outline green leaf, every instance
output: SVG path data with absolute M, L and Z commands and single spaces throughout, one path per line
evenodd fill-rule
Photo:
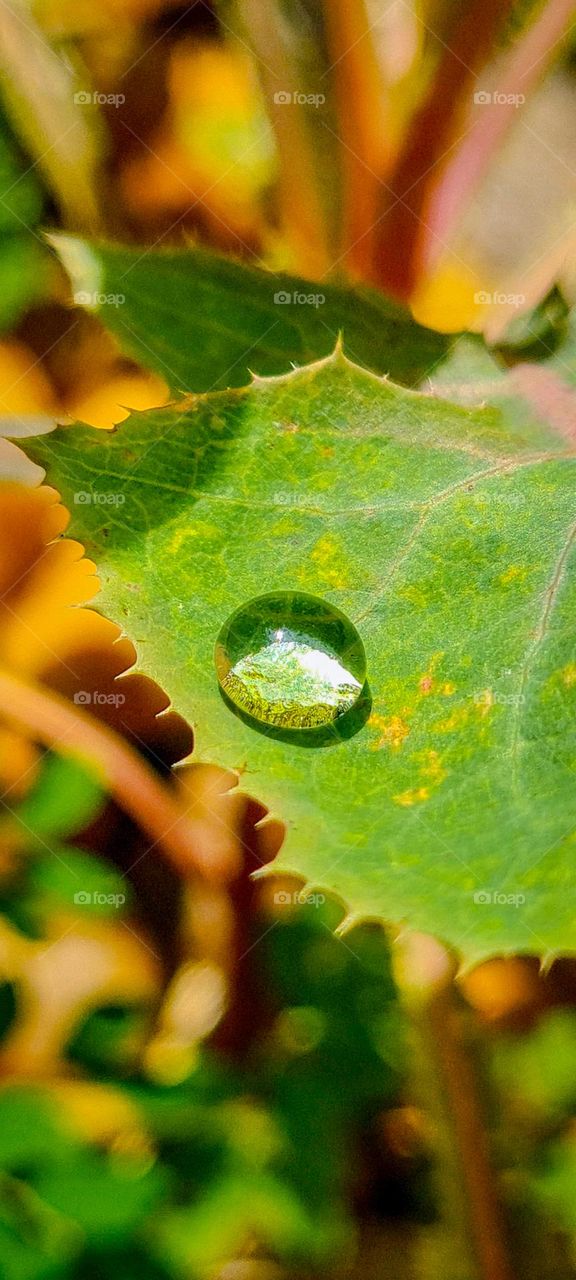
M 20 150 L 12 134 L 3 110 L 0 105 L 0 233 L 14 232 L 33 227 L 39 222 L 43 209 L 44 199 L 35 168 Z
M 534 1189 L 544 1205 L 555 1218 L 559 1218 L 565 1229 L 572 1237 L 576 1236 L 576 1208 L 574 1194 L 574 1188 L 576 1180 L 576 1150 L 572 1136 L 554 1142 L 547 1154 L 545 1166 L 535 1178 Z
M 576 1061 L 576 1013 L 570 1009 L 558 1009 L 551 1012 L 527 1035 L 510 1035 L 495 1044 L 493 1056 L 493 1066 L 495 1077 L 502 1092 L 515 1100 L 516 1109 L 523 1104 L 526 1114 L 545 1116 L 548 1124 L 556 1124 L 574 1109 L 576 1090 L 574 1066 Z
M 2 280 L 2 290 L 0 294 L 0 332 L 5 332 L 15 325 L 25 308 L 42 297 L 47 292 L 50 278 L 50 265 L 48 253 L 31 235 L 24 234 L 2 236 L 0 231 L 0 273 Z
M 45 839 L 68 836 L 81 830 L 95 817 L 103 802 L 102 787 L 86 767 L 73 760 L 49 754 L 46 758 L 37 784 L 18 809 L 17 816 L 27 830 Z
M 0 273 L 2 280 L 2 290 L 0 296 L 0 333 L 8 330 L 17 320 L 27 305 L 41 296 L 47 290 L 50 271 L 50 255 L 35 230 L 43 211 L 44 197 L 35 169 L 21 152 L 13 136 L 0 105 Z
M 12 1084 L 5 1087 L 0 1093 L 0 1168 L 4 1171 L 26 1167 L 49 1161 L 52 1157 L 59 1138 L 54 1107 L 44 1092 L 34 1087 L 26 1088 Z
M 66 1051 L 67 1059 L 88 1069 L 93 1077 L 99 1073 L 113 1071 L 118 1074 L 133 1066 L 143 1043 L 149 1024 L 149 1012 L 144 1006 L 109 1004 L 88 1012 L 75 1031 Z
M 129 1155 L 115 1160 L 77 1140 L 67 1122 L 66 1115 L 48 1094 L 38 1090 L 15 1086 L 4 1090 L 0 1098 L 0 1168 L 7 1173 L 23 1170 L 24 1190 L 35 1197 L 39 1212 L 62 1226 L 76 1224 L 72 1239 L 78 1248 L 84 1239 L 91 1244 L 115 1244 L 133 1230 L 167 1190 L 167 1176 L 160 1163 L 147 1167 L 140 1157 Z
M 313 1219 L 306 1205 L 279 1179 L 267 1173 L 255 1173 L 248 1169 L 222 1177 L 199 1202 L 189 1207 L 172 1209 L 158 1216 L 150 1242 L 152 1250 L 173 1269 L 175 1276 L 197 1276 L 204 1275 L 238 1251 L 247 1237 L 255 1233 L 276 1255 L 326 1260 L 322 1257 L 347 1242 L 339 1216 L 323 1221 L 317 1215 Z
M 27 908 L 41 920 L 57 905 L 77 911 L 79 915 L 113 916 L 124 905 L 130 894 L 129 884 L 115 866 L 101 858 L 69 846 L 59 847 L 51 846 L 50 851 L 37 858 L 31 863 L 27 888 L 22 896 L 22 905 Z
M 89 1244 L 111 1244 L 122 1241 L 148 1214 L 166 1190 L 166 1178 L 161 1165 L 155 1165 L 146 1170 L 134 1159 L 115 1165 L 98 1152 L 84 1148 L 39 1170 L 35 1183 L 39 1195 L 55 1210 L 70 1217 L 82 1227 Z
M 162 1261 L 158 1262 L 145 1255 L 140 1245 L 133 1240 L 127 1246 L 114 1249 L 97 1249 L 84 1253 L 77 1266 L 70 1274 L 70 1280 L 116 1280 L 120 1277 L 124 1280 L 168 1280 L 168 1273 Z
M 108 245 L 91 246 L 70 237 L 54 236 L 53 240 L 72 278 L 76 300 L 100 307 L 101 317 L 128 353 L 161 375 L 175 393 L 205 391 L 245 385 L 252 371 L 263 376 L 288 372 L 292 363 L 303 364 L 331 353 L 340 330 L 343 334 L 344 350 L 354 361 L 413 386 L 430 374 L 449 348 L 449 339 L 415 323 L 404 308 L 367 289 L 353 290 L 254 269 L 203 250 L 153 252 Z M 293 299 L 324 298 L 318 304 Z M 275 302 L 275 296 L 289 297 L 291 301 Z
M 179 710 L 193 718 L 199 757 L 243 769 L 246 786 L 289 823 L 280 864 L 340 893 L 353 909 L 435 932 L 474 957 L 504 948 L 545 953 L 572 946 L 576 665 L 573 660 L 575 455 L 547 428 L 506 418 L 495 408 L 469 410 L 402 389 L 352 366 L 337 352 L 333 358 L 284 377 L 257 381 L 245 390 L 191 399 L 179 407 L 136 415 L 106 439 L 91 429 L 60 430 L 30 443 L 30 456 L 44 466 L 73 511 L 71 532 L 85 541 L 102 577 L 101 608 L 137 638 L 142 666 L 166 687 Z M 285 589 L 312 592 L 337 604 L 359 628 L 367 654 L 373 713 L 356 735 L 334 746 L 307 750 L 257 733 L 230 711 L 218 693 L 212 651 L 220 626 L 235 608 L 262 592 Z M 122 495 L 122 505 L 73 501 L 77 492 Z
M 0 800 L 0 812 L 7 810 L 8 824 L 18 830 L 22 845 L 28 852 L 16 875 L 3 886 L 2 910 L 24 931 L 40 937 L 55 906 L 70 909 L 74 904 L 81 912 L 111 916 L 127 898 L 126 883 L 115 867 L 90 854 L 61 843 L 68 836 L 82 831 L 96 816 L 102 807 L 103 797 L 101 785 L 88 768 L 73 760 L 47 753 L 37 783 L 16 810 Z
M 0 1183 L 0 1251 L 3 1280 L 60 1280 L 63 1274 L 63 1266 L 68 1266 L 77 1246 L 77 1233 L 72 1225 L 44 1205 L 30 1189 L 15 1179 L 3 1179 Z
M 555 286 L 548 295 L 530 313 L 523 312 L 509 324 L 503 339 L 498 343 L 498 349 L 509 364 L 517 360 L 546 360 L 566 342 L 570 324 L 569 308 L 559 290 Z

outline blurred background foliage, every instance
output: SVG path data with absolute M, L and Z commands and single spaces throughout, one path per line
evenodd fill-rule
M 565 0 L 527 3 L 443 5 L 423 0 L 364 0 L 351 7 L 342 0 L 223 0 L 219 6 L 203 0 L 184 6 L 172 0 L 92 5 L 56 0 L 9 0 L 0 16 L 4 110 L 0 161 L 2 261 L 5 281 L 1 311 L 0 392 L 3 412 L 49 412 L 103 426 L 167 398 L 163 382 L 125 358 L 89 311 L 71 311 L 70 283 L 38 231 L 41 223 L 153 247 L 201 243 L 248 261 L 314 278 L 351 279 L 377 286 L 409 305 L 420 322 L 447 333 L 476 328 L 500 343 L 510 325 L 540 304 L 541 358 L 551 354 L 559 321 L 544 304 L 554 286 L 568 306 L 574 301 L 575 99 L 572 6 Z
M 235 879 L 223 887 L 180 875 L 168 857 L 144 858 L 150 842 L 121 806 L 96 751 L 90 768 L 52 753 L 32 729 L 3 716 L 0 731 L 0 1274 L 8 1280 L 171 1280 L 276 1280 L 323 1275 L 471 1279 L 470 1237 L 477 1228 L 458 1207 L 473 1142 L 474 1115 L 450 1116 L 449 1083 L 436 1059 L 439 1039 L 456 1046 L 450 1070 L 470 1103 L 457 1049 L 464 1044 L 498 1179 L 497 1196 L 514 1271 L 525 1280 L 567 1280 L 576 1275 L 575 963 L 559 959 L 543 974 L 536 959 L 499 958 L 453 981 L 452 959 L 423 939 L 393 948 L 381 925 L 346 921 L 344 908 L 291 878 L 250 879 L 250 872 L 271 859 L 282 835 L 259 805 L 229 792 L 234 779 L 196 766 L 172 769 L 191 752 L 192 735 L 154 683 L 131 674 L 136 652 L 117 627 L 84 606 L 95 590 L 94 568 L 74 543 L 54 542 L 67 523 L 51 492 L 14 489 L 0 511 L 1 659 L 17 676 L 40 680 L 51 696 L 123 688 L 121 711 L 111 698 L 92 707 L 174 796 L 183 787 L 198 805 L 198 841 L 215 848 L 225 825 L 240 851 Z M 128 358 L 94 312 L 76 304 L 71 282 L 43 231 L 65 229 L 142 247 L 202 245 L 269 268 L 383 288 L 425 324 L 449 334 L 483 330 L 504 364 L 537 358 L 550 363 L 574 302 L 575 78 L 570 6 L 559 2 L 511 4 L 321 0 L 229 0 L 219 6 L 163 0 L 12 0 L 0 10 L 0 271 L 0 414 L 14 423 L 80 420 L 108 429 L 134 409 L 163 403 L 170 393 L 162 378 Z M 491 116 L 475 95 L 498 92 L 516 99 Z M 325 100 L 286 105 L 273 97 L 296 92 Z M 1 459 L 10 477 L 23 465 L 8 445 Z M 221 825 L 202 807 L 208 794 L 223 805 Z
M 1 887 L 0 1086 L 0 1261 L 6 1280 L 133 1276 L 268 1280 L 272 1277 L 470 1275 L 454 1213 L 455 1184 L 470 1153 L 445 1150 L 446 1080 L 438 1080 L 432 1040 L 439 1034 L 467 1046 L 493 1149 L 514 1264 L 522 1277 L 568 1277 L 575 1274 L 570 1245 L 575 1229 L 573 1213 L 576 1025 L 573 963 L 559 961 L 546 978 L 529 958 L 485 963 L 451 988 L 452 969 L 439 945 L 415 939 L 392 971 L 390 942 L 381 924 L 346 922 L 342 905 L 289 876 L 253 880 L 248 873 L 265 852 L 256 843 L 260 809 L 250 812 L 242 841 L 247 856 L 231 896 L 238 941 L 228 940 L 217 964 L 201 945 L 204 929 L 217 933 L 218 915 L 204 900 L 200 930 L 189 925 L 198 905 L 198 885 L 172 878 L 161 865 L 152 884 L 140 879 L 133 838 L 118 842 L 117 815 L 91 770 L 47 751 L 37 758 L 17 796 L 5 785 L 0 810 Z M 440 1021 L 427 1025 L 421 1002 L 441 990 Z

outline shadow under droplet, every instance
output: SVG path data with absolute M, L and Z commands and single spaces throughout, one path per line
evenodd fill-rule
M 334 746 L 355 736 L 366 723 L 372 708 L 372 698 L 367 680 L 358 698 L 350 709 L 325 725 L 313 728 L 301 729 L 292 729 L 264 723 L 255 719 L 238 707 L 227 695 L 219 684 L 219 690 L 224 703 L 232 713 L 250 728 L 271 739 L 306 748 L 318 748 Z

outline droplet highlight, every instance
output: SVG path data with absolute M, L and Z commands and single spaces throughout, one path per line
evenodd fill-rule
M 362 641 L 352 622 L 331 604 L 314 596 L 297 592 L 276 592 L 257 597 L 236 610 L 222 627 L 216 643 L 215 662 L 219 683 L 227 702 L 259 727 L 289 731 L 297 734 L 334 725 L 355 707 L 361 697 L 366 677 L 366 660 Z

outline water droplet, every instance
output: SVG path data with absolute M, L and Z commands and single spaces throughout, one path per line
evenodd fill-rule
M 237 610 L 222 627 L 216 643 L 215 662 L 219 683 L 228 703 L 257 727 L 289 731 L 291 736 L 335 726 L 361 701 L 366 679 L 366 662 L 363 644 L 355 627 L 343 613 L 327 602 L 308 594 L 293 592 L 277 592 L 255 598 Z

